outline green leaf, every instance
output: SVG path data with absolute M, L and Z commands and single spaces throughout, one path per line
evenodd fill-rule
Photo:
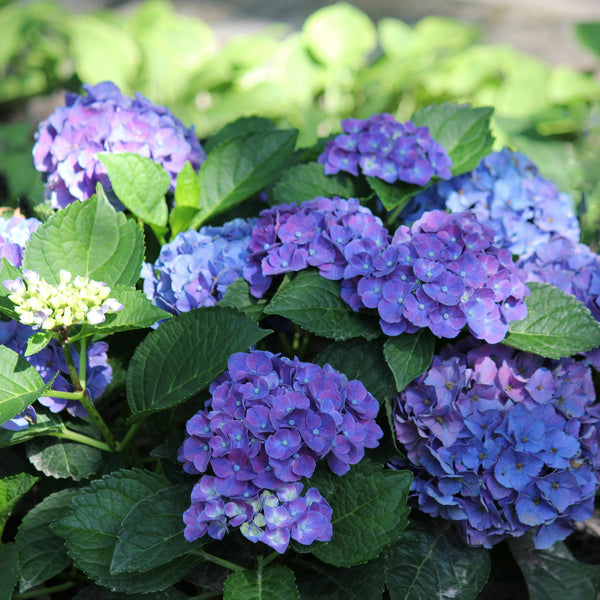
M 52 338 L 52 334 L 49 332 L 44 332 L 40 331 L 35 333 L 27 340 L 27 344 L 24 356 L 27 357 L 41 351 L 48 345 Z
M 263 189 L 279 177 L 292 155 L 297 137 L 297 130 L 277 130 L 268 132 L 250 133 L 227 139 L 209 153 L 200 170 L 199 177 L 201 194 L 200 199 L 201 214 L 193 221 L 193 227 L 197 227 L 214 215 L 229 209 Z
M 502 343 L 517 349 L 535 353 L 542 356 L 555 359 L 570 356 L 579 352 L 585 352 L 600 345 L 600 325 L 581 301 L 549 284 L 537 283 L 528 283 L 531 294 L 526 300 L 528 316 L 523 321 L 513 321 L 510 325 L 508 335 Z
M 169 214 L 169 226 L 171 230 L 171 241 L 179 232 L 186 231 L 191 227 L 194 220 L 200 213 L 200 209 L 189 206 L 175 206 Z
M 111 290 L 110 298 L 114 298 L 124 306 L 122 310 L 115 313 L 107 314 L 104 322 L 97 325 L 84 324 L 79 331 L 70 338 L 73 341 L 92 335 L 104 336 L 118 332 L 150 327 L 157 321 L 171 317 L 171 314 L 153 305 L 151 301 L 141 291 L 129 286 L 117 286 Z
M 578 41 L 589 50 L 593 52 L 596 56 L 600 58 L 600 22 L 596 21 L 597 22 L 580 23 L 576 24 L 575 30 L 575 34 Z
M 260 571 L 246 570 L 238 571 L 230 574 L 225 583 L 223 594 L 223 600 L 275 600 L 298 600 L 299 596 L 295 581 L 294 573 L 288 568 L 284 566 L 268 566 Z
M 21 277 L 21 272 L 10 263 L 6 258 L 2 258 L 0 265 L 0 292 L 0 312 L 1 312 L 10 318 L 18 320 L 19 316 L 14 309 L 14 304 L 8 298 L 11 292 L 1 283 L 7 280 L 12 280 Z
M 344 374 L 350 379 L 359 379 L 371 394 L 381 402 L 395 394 L 394 380 L 390 371 L 383 360 L 383 344 L 381 340 L 369 341 L 360 338 L 356 338 L 351 340 L 334 343 L 323 350 L 313 359 L 314 363 L 321 365 L 327 363 Z
M 51 384 L 45 384 L 36 369 L 22 356 L 5 346 L 0 346 L 0 425 L 5 423 L 27 408 L 49 388 Z
M 398 182 L 393 185 L 389 184 L 377 178 L 368 176 L 366 178 L 368 183 L 371 188 L 377 195 L 386 209 L 391 210 L 395 209 L 398 213 L 406 206 L 411 198 L 416 194 L 421 192 L 426 188 L 419 186 L 402 182 Z
M 164 323 L 155 331 L 149 334 L 137 348 L 128 368 L 126 387 L 128 403 L 133 414 L 138 416 L 177 406 L 206 387 L 219 374 L 226 368 L 229 356 L 236 352 L 244 351 L 272 332 L 260 328 L 249 318 L 233 309 L 217 307 L 208 307 L 195 310 L 173 317 Z
M 418 332 L 413 334 L 405 334 L 387 339 L 384 345 L 384 353 L 386 361 L 394 377 L 396 384 L 396 391 L 400 392 L 412 381 L 428 369 L 432 361 L 435 343 L 435 339 L 429 331 L 422 329 Z
M 75 595 L 72 600 L 149 600 L 148 594 L 125 594 L 118 592 L 113 592 L 103 587 L 93 585 L 84 588 Z M 189 600 L 189 596 L 172 587 L 161 591 L 152 593 L 151 600 Z
M 84 202 L 75 202 L 63 210 L 57 212 L 48 222 L 39 227 L 30 239 L 24 254 L 23 267 L 37 271 L 49 283 L 56 285 L 60 282 L 59 275 L 61 268 L 75 275 L 87 276 L 94 280 L 104 282 L 111 286 L 120 285 L 135 285 L 139 278 L 142 261 L 144 257 L 144 244 L 143 235 L 138 225 L 133 220 L 128 220 L 123 213 L 117 213 L 107 201 L 95 196 Z
M 133 469 L 113 472 L 99 480 L 95 480 L 87 487 L 79 489 L 72 501 L 68 512 L 51 525 L 52 531 L 65 539 L 68 554 L 75 561 L 75 565 L 97 583 L 116 591 L 131 593 L 146 593 L 164 590 L 178 581 L 189 571 L 197 560 L 189 557 L 182 557 L 160 567 L 144 572 L 143 577 L 139 573 L 114 575 L 109 572 L 121 525 L 129 512 L 139 501 L 164 488 L 167 483 L 159 476 L 150 472 Z
M 274 204 L 291 203 L 301 203 L 319 196 L 331 198 L 337 196 L 344 198 L 354 197 L 356 193 L 354 183 L 351 177 L 343 173 L 335 175 L 325 175 L 323 165 L 314 162 L 296 165 L 287 169 L 273 188 L 273 193 Z
M 494 140 L 490 130 L 490 119 L 494 109 L 487 107 L 473 108 L 468 105 L 445 103 L 438 105 L 432 105 L 420 110 L 413 116 L 412 121 L 418 126 L 427 126 L 433 138 L 445 148 L 453 162 L 452 173 L 456 175 L 472 170 L 477 166 L 482 158 L 491 152 Z
M 385 551 L 386 563 L 386 584 L 391 600 L 421 600 L 425 598 L 451 598 L 455 600 L 476 600 L 488 579 L 490 567 L 489 552 L 484 549 L 468 547 L 454 532 L 451 525 L 435 522 L 435 526 L 418 524 L 405 530 L 399 540 Z
M 170 176 L 161 165 L 148 158 L 135 153 L 123 152 L 114 153 L 108 152 L 101 152 L 96 155 L 106 168 L 109 179 L 113 189 L 120 201 L 134 214 L 150 225 L 161 227 L 166 226 L 168 217 L 168 209 L 165 197 L 170 185 Z
M 37 478 L 25 473 L 20 473 L 16 475 L 0 479 L 0 536 L 12 510 L 21 497 L 27 493 L 37 480 Z
M 337 68 L 344 67 L 359 68 L 366 60 L 368 55 L 377 47 L 377 34 L 375 26 L 366 14 L 357 8 L 345 2 L 341 2 L 316 11 L 306 19 L 302 31 L 307 46 L 312 55 L 322 63 Z
M 63 540 L 53 533 L 50 528 L 50 523 L 65 514 L 77 490 L 70 488 L 51 494 L 45 498 L 25 515 L 14 540 L 18 549 L 21 570 L 20 575 L 20 591 L 23 592 L 46 581 L 68 567 L 71 563 L 66 551 Z
M 13 596 L 12 592 L 17 582 L 19 570 L 19 558 L 16 546 L 12 543 L 8 543 L 0 548 L 0 571 L 2 574 L 0 581 L 0 600 L 10 600 Z
M 326 279 L 313 270 L 306 270 L 298 273 L 289 283 L 282 285 L 264 310 L 264 314 L 275 314 L 288 318 L 305 329 L 318 335 L 336 340 L 343 340 L 361 336 L 367 339 L 376 339 L 381 333 L 377 320 L 370 315 L 353 311 L 340 297 L 340 282 Z
M 565 545 L 560 542 L 556 543 L 550 550 L 535 550 L 530 535 L 522 538 L 511 540 L 509 544 L 514 557 L 522 572 L 526 582 L 529 594 L 529 600 L 545 600 L 552 598 L 563 600 L 596 600 L 600 591 L 600 569 L 598 565 L 585 564 L 573 559 Z
M 322 566 L 315 562 L 310 568 L 300 572 L 296 570 L 301 599 L 310 600 L 380 600 L 384 592 L 384 560 L 379 558 L 362 565 L 353 566 L 351 569 L 328 566 Z
M 98 449 L 79 443 L 57 439 L 38 437 L 27 444 L 27 456 L 32 465 L 39 471 L 47 476 L 57 478 L 68 478 L 78 481 L 85 479 L 96 473 L 102 463 L 102 452 Z
M 197 173 L 194 169 L 189 161 L 184 164 L 182 170 L 177 174 L 175 191 L 174 195 L 175 207 L 191 207 L 197 209 L 199 204 L 200 192 L 200 187 Z
M 234 308 L 245 314 L 254 321 L 258 321 L 262 316 L 263 310 L 267 303 L 266 299 L 258 299 L 253 297 L 249 291 L 249 284 L 241 277 L 229 284 L 225 293 L 219 304 L 221 306 Z
M 272 121 L 263 117 L 252 116 L 248 117 L 243 117 L 227 124 L 216 133 L 210 137 L 203 144 L 203 148 L 206 153 L 210 153 L 214 148 L 226 140 L 242 135 L 250 133 L 265 133 L 275 130 L 276 128 Z
M 37 419 L 36 423 L 32 423 L 25 429 L 18 431 L 12 431 L 0 428 L 0 448 L 9 446 L 24 442 L 35 437 L 48 434 L 51 432 L 57 432 L 62 430 L 63 426 L 60 416 L 49 412 L 47 413 L 36 410 L 37 414 Z
M 341 567 L 346 567 L 366 562 L 378 556 L 384 548 L 398 539 L 408 522 L 409 509 L 406 503 L 412 476 L 411 472 L 384 470 L 382 466 L 363 459 L 360 463 L 353 465 L 348 473 L 342 477 L 337 477 L 324 470 L 319 470 L 307 483 L 307 487 L 316 486 L 327 499 L 333 510 L 332 522 L 333 536 L 330 542 L 311 544 L 310 551 L 320 560 Z
M 209 542 L 208 535 L 192 544 L 183 537 L 184 524 L 181 514 L 190 507 L 191 485 L 182 484 L 161 490 L 139 501 L 126 516 L 120 529 L 110 569 L 115 574 L 127 572 L 144 571 L 163 565 L 203 544 Z

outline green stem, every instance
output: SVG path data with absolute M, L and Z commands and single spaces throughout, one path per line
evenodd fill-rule
M 293 357 L 294 356 L 294 352 L 292 346 L 289 341 L 285 333 L 281 332 L 279 334 L 279 340 L 283 347 L 285 352 L 289 357 Z
M 92 419 L 99 429 L 111 450 L 115 451 L 117 444 L 109 428 L 97 410 L 92 403 L 87 394 L 84 394 L 80 401 Z
M 81 391 L 85 391 L 85 380 L 82 384 L 79 378 L 79 375 L 75 367 L 73 357 L 71 345 L 67 342 L 62 345 L 63 352 L 69 373 L 73 384 L 76 390 Z M 81 362 L 81 356 L 80 359 Z
M 22 593 L 14 595 L 14 600 L 25 600 L 31 598 L 38 598 L 44 595 L 51 594 L 69 589 L 75 585 L 75 583 L 70 581 L 55 586 L 44 588 L 39 588 Z
M 265 558 L 263 560 L 261 556 L 262 563 L 262 567 L 264 568 L 274 560 L 280 556 L 282 555 L 275 551 L 274 551 Z
M 86 382 L 87 360 L 87 349 L 88 339 L 83 337 L 80 341 L 79 360 L 79 379 L 83 386 L 83 389 L 85 389 Z
M 117 444 L 116 451 L 120 453 L 127 447 L 142 424 L 142 421 L 138 421 L 133 424 L 127 432 L 125 436 L 122 441 Z
M 56 398 L 60 398 L 80 401 L 84 395 L 84 391 L 70 392 L 63 391 L 57 390 L 53 390 L 51 389 L 44 393 L 49 397 Z
M 63 425 L 62 431 L 50 432 L 47 434 L 58 438 L 69 440 L 87 445 L 101 450 L 110 452 L 112 449 L 105 443 L 85 435 L 72 431 Z
M 202 550 L 198 549 L 198 550 L 193 551 L 193 554 L 202 558 L 208 561 L 228 569 L 232 571 L 240 571 L 244 570 L 244 567 L 216 556 L 210 554 Z

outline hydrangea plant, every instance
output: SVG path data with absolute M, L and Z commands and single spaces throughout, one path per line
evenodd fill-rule
M 453 594 L 476 599 L 489 579 L 495 546 L 507 545 L 533 590 L 545 586 L 547 575 L 530 567 L 547 561 L 566 576 L 558 595 L 566 600 L 595 600 L 598 579 L 560 544 L 592 513 L 599 482 L 600 433 L 593 372 L 600 335 L 597 298 L 600 274 L 597 254 L 580 242 L 573 204 L 523 158 L 507 150 L 493 154 L 488 111 L 461 105 L 434 105 L 401 124 L 387 114 L 342 122 L 343 134 L 309 148 L 296 149 L 296 130 L 281 130 L 261 119 L 244 118 L 201 143 L 169 113 L 142 98 L 127 99 L 110 83 L 85 88 L 87 96 L 73 96 L 40 128 L 33 156 L 56 210 L 42 223 L 25 219 L 0 221 L 2 257 L 0 284 L 0 523 L 6 543 L 0 547 L 1 593 L 14 598 L 48 597 L 257 598 L 435 598 Z

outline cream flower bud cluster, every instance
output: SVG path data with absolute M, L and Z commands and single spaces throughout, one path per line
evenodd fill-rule
M 15 305 L 20 321 L 37 329 L 50 330 L 61 327 L 87 323 L 94 325 L 104 322 L 106 313 L 113 313 L 123 309 L 123 305 L 113 298 L 109 297 L 111 289 L 106 283 L 95 281 L 85 277 L 77 276 L 73 278 L 71 272 L 60 270 L 60 283 L 56 287 L 42 279 L 37 272 L 24 269 L 21 277 L 13 280 L 7 280 L 2 283 L 11 293 L 8 297 Z

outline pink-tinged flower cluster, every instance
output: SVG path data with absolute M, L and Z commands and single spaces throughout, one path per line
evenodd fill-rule
M 186 162 L 190 162 L 193 168 L 197 170 L 203 161 L 205 154 L 196 137 L 193 128 L 186 128 L 167 108 L 155 105 L 139 93 L 133 98 L 123 95 L 117 86 L 109 81 L 92 86 L 84 84 L 85 95 L 66 94 L 66 105 L 55 110 L 48 119 L 39 124 L 33 154 L 35 168 L 42 173 L 46 186 L 46 194 L 51 203 L 51 207 L 60 209 L 77 200 L 84 201 L 94 194 L 98 181 L 108 192 L 111 188 L 105 168 L 96 155 L 100 152 L 132 152 L 151 159 L 161 164 L 171 177 L 171 189 L 174 189 L 176 177 Z
M 547 548 L 573 531 L 574 522 L 585 520 L 592 516 L 600 466 L 600 407 L 596 404 L 590 369 L 583 363 L 570 358 L 554 361 L 499 345 L 480 344 L 465 338 L 463 345 L 447 346 L 440 356 L 435 356 L 431 368 L 409 385 L 396 400 L 394 415 L 395 432 L 406 453 L 407 461 L 394 461 L 394 466 L 411 469 L 415 475 L 411 490 L 412 501 L 423 512 L 455 521 L 468 543 L 489 548 L 506 537 L 517 537 L 532 529 L 536 548 Z
M 524 319 L 528 311 L 523 298 L 530 294 L 513 263 L 510 252 L 493 246 L 494 231 L 480 223 L 468 212 L 453 214 L 437 211 L 426 212 L 411 228 L 402 225 L 391 238 L 380 220 L 355 200 L 318 198 L 298 205 L 281 205 L 262 211 L 249 243 L 250 251 L 244 273 L 252 294 L 259 297 L 265 293 L 275 275 L 314 266 L 324 278 L 342 280 L 341 297 L 355 310 L 369 308 L 377 310 L 383 332 L 393 336 L 427 327 L 438 337 L 453 338 L 466 326 L 475 337 L 494 343 L 504 339 L 511 321 Z
M 187 422 L 185 440 L 177 455 L 186 472 L 201 475 L 192 493 L 192 504 L 184 514 L 186 539 L 192 541 L 206 534 L 221 540 L 229 526 L 239 527 L 243 535 L 254 541 L 261 541 L 284 553 L 291 537 L 304 545 L 331 538 L 331 509 L 316 489 L 309 489 L 303 497 L 301 478 L 311 477 L 319 460 L 326 460 L 333 473 L 343 475 L 363 457 L 365 448 L 375 448 L 383 433 L 375 421 L 380 406 L 360 381 L 348 379 L 328 365 L 323 367 L 278 356 L 265 351 L 232 354 L 228 362 L 228 370 L 210 385 L 211 397 L 206 406 Z
M 10 264 L 16 267 L 20 267 L 22 262 L 23 251 L 31 236 L 41 224 L 39 220 L 32 218 L 26 219 L 21 216 L 15 215 L 7 219 L 0 217 L 0 258 L 6 258 Z
M 375 114 L 367 119 L 347 119 L 341 121 L 343 134 L 327 142 L 323 152 L 318 158 L 318 162 L 324 164 L 324 172 L 328 175 L 344 171 L 358 176 L 358 166 L 365 175 L 381 179 L 389 183 L 401 181 L 424 186 L 435 176 L 445 179 L 451 178 L 452 161 L 442 146 L 433 139 L 427 127 L 417 127 L 411 122 L 399 123 L 390 113 Z
M 24 358 L 35 367 L 44 382 L 48 383 L 57 375 L 52 384 L 52 390 L 72 392 L 76 390 L 70 381 L 69 370 L 58 342 L 53 339 L 43 350 Z M 90 345 L 87 352 L 86 391 L 91 400 L 99 398 L 112 380 L 112 369 L 108 362 L 108 344 L 104 342 L 95 342 Z M 32 328 L 15 321 L 0 322 L 0 343 L 23 356 L 27 347 L 27 341 L 35 332 Z M 40 397 L 37 401 L 54 413 L 65 410 L 73 416 L 84 417 L 89 416 L 80 402 L 48 396 Z M 37 417 L 34 406 L 29 406 L 26 410 L 7 422 L 0 425 L 3 429 L 16 430 L 24 429 L 31 423 L 35 423 Z M 74 366 L 79 369 L 79 354 L 73 349 Z

